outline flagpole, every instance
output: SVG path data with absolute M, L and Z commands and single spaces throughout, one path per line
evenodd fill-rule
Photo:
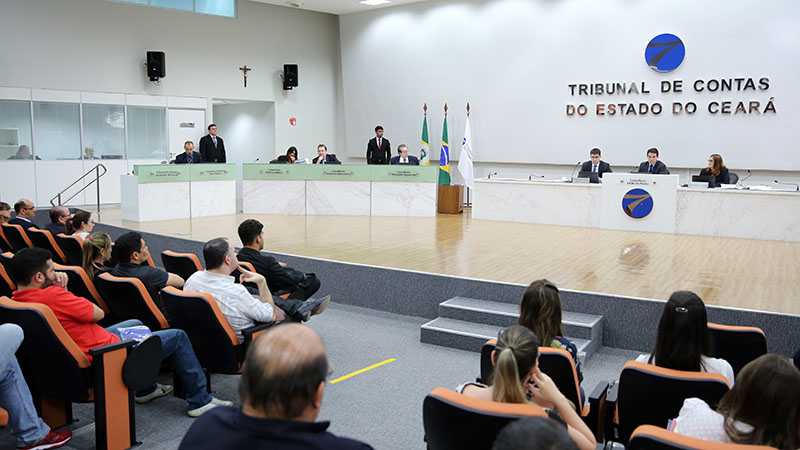
M 470 190 L 471 190 L 468 185 L 467 187 L 465 182 L 466 192 L 466 200 L 463 206 L 466 208 L 471 208 L 472 205 L 470 199 Z M 467 120 L 469 120 L 470 112 L 470 106 L 469 102 L 467 102 L 466 107 L 467 116 Z

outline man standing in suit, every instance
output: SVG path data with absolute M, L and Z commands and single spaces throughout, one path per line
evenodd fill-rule
M 337 159 L 335 154 L 327 154 L 327 148 L 325 144 L 318 144 L 318 156 L 312 160 L 313 164 L 341 164 L 341 162 Z
M 367 164 L 389 164 L 391 156 L 389 140 L 384 138 L 383 135 L 384 131 L 382 126 L 378 125 L 375 128 L 376 137 L 369 140 L 367 147 Z
M 593 148 L 590 152 L 590 161 L 584 162 L 581 168 L 581 172 L 598 173 L 598 178 L 602 179 L 604 173 L 609 173 L 613 172 L 611 168 L 609 163 L 601 160 L 601 150 L 598 148 Z
M 22 226 L 24 230 L 36 225 L 32 221 L 36 214 L 36 210 L 33 202 L 27 199 L 21 199 L 15 203 L 14 208 L 16 215 L 14 218 L 9 220 L 8 223 Z
M 647 155 L 648 161 L 642 162 L 638 169 L 638 173 L 661 174 L 670 174 L 670 173 L 665 164 L 658 160 L 659 152 L 657 148 L 651 148 L 647 150 Z
M 392 157 L 390 164 L 393 165 L 403 164 L 414 165 L 419 165 L 419 160 L 414 156 L 409 156 L 409 152 L 407 147 L 405 144 L 401 144 L 398 149 L 399 156 Z
M 217 129 L 216 125 L 212 123 L 208 127 L 209 134 L 201 138 L 199 145 L 199 149 L 202 161 L 210 163 L 226 163 L 226 154 L 223 139 L 217 136 Z
M 186 141 L 184 145 L 185 152 L 176 156 L 175 163 L 178 164 L 194 164 L 203 163 L 203 158 L 201 154 L 194 152 L 194 146 L 192 141 Z

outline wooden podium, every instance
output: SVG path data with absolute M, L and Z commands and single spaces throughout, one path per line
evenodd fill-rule
M 438 185 L 438 213 L 449 214 L 458 214 L 463 212 L 463 205 L 462 201 L 463 195 L 463 185 Z

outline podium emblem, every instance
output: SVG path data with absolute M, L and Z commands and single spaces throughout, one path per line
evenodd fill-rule
M 652 212 L 653 206 L 653 200 L 651 195 L 643 189 L 637 189 L 639 188 L 630 190 L 623 196 L 622 203 L 623 210 L 630 218 L 639 219 L 646 217 Z
M 685 56 L 685 47 L 681 39 L 672 34 L 662 34 L 655 37 L 648 43 L 645 53 L 645 58 L 648 65 L 651 69 L 659 73 L 665 73 L 670 72 L 678 68 L 683 61 Z

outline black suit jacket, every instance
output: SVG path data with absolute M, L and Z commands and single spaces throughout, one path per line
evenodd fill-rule
M 275 292 L 283 290 L 288 290 L 292 291 L 296 290 L 298 284 L 302 282 L 305 278 L 305 274 L 290 267 L 282 267 L 275 258 L 256 250 L 245 247 L 239 251 L 237 257 L 239 260 L 251 263 L 257 272 L 265 277 L 271 292 Z
M 45 226 L 45 230 L 49 231 L 53 236 L 54 238 L 57 234 L 62 233 L 66 234 L 66 226 L 62 224 L 55 224 L 51 222 L 52 223 L 47 223 Z
M 31 227 L 36 227 L 36 225 L 31 222 L 22 219 L 17 217 L 15 217 L 11 219 L 7 222 L 10 224 L 20 225 L 22 228 L 26 230 Z
M 722 168 L 720 174 L 715 176 L 715 180 L 714 187 L 721 187 L 721 184 L 730 184 L 730 177 L 729 172 L 727 168 Z M 701 170 L 700 175 L 711 175 L 707 167 Z
M 609 163 L 600 160 L 598 164 L 598 177 L 602 178 L 603 173 L 609 173 L 613 172 L 611 168 Z M 583 163 L 581 168 L 581 172 L 592 172 L 592 160 Z
M 226 163 L 226 154 L 223 140 L 218 136 L 216 137 L 217 143 L 217 147 L 215 148 L 211 135 L 206 135 L 201 138 L 199 144 L 199 151 L 204 162 L 215 163 Z
M 415 156 L 409 155 L 408 158 L 408 165 L 419 165 L 419 160 Z M 391 158 L 390 163 L 392 165 L 397 165 L 401 164 L 400 161 L 400 156 L 395 156 Z
M 670 174 L 670 173 L 666 166 L 663 162 L 659 160 L 655 164 L 653 169 L 652 174 Z M 638 173 L 648 173 L 649 166 L 649 162 L 646 161 L 641 163 L 638 169 Z
M 391 146 L 389 140 L 385 138 L 381 138 L 381 147 L 378 149 L 377 142 L 377 137 L 369 140 L 368 142 L 366 155 L 367 159 L 367 164 L 389 164 L 391 157 Z
M 176 164 L 187 164 L 187 156 L 186 151 L 176 156 L 175 161 Z M 192 155 L 193 160 L 193 164 L 203 163 L 203 158 L 201 154 L 197 152 L 193 152 Z
M 324 164 L 341 164 L 341 162 L 337 159 L 335 154 L 326 154 L 325 160 Z M 319 158 L 319 156 L 315 158 L 312 161 L 313 164 L 316 164 Z

